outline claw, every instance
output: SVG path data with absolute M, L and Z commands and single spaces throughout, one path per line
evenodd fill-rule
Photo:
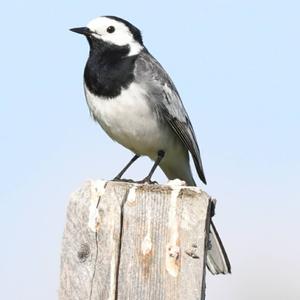
M 124 179 L 117 177 L 115 177 L 112 181 L 120 182 L 135 183 L 135 181 L 131 179 Z
M 157 181 L 153 181 L 149 178 L 147 177 L 142 180 L 136 182 L 138 183 L 141 184 L 158 184 L 158 182 Z

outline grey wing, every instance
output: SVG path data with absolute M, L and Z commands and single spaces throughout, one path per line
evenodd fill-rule
M 203 169 L 199 148 L 192 125 L 175 86 L 169 76 L 156 59 L 151 56 L 145 49 L 144 51 L 139 54 L 136 62 L 135 73 L 135 79 L 140 81 L 139 83 L 143 85 L 145 90 L 146 90 L 150 100 L 159 117 L 167 122 L 180 139 L 182 142 L 192 155 L 197 172 L 201 180 L 206 184 L 206 180 Z

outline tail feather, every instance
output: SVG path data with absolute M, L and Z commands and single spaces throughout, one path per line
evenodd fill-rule
M 231 273 L 231 266 L 227 255 L 221 240 L 213 222 L 211 220 L 210 227 L 209 238 L 209 242 L 207 254 L 207 266 L 209 270 L 213 275 L 220 274 L 224 274 Z

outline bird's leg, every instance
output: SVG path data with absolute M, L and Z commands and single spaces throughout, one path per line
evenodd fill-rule
M 152 182 L 151 179 L 152 176 L 158 165 L 159 165 L 165 154 L 166 153 L 162 150 L 159 150 L 157 154 L 157 158 L 155 162 L 154 163 L 154 164 L 149 173 L 144 179 L 138 182 L 139 183 L 147 183 L 152 184 L 157 182 Z
M 140 155 L 135 154 L 135 155 L 129 162 L 120 172 L 113 180 L 116 181 L 121 181 L 122 179 L 121 178 L 123 175 L 127 170 L 140 156 Z M 123 180 L 125 181 L 131 181 L 129 180 Z

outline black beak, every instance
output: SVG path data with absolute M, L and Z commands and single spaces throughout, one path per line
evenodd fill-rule
M 82 34 L 86 36 L 90 36 L 93 32 L 87 27 L 79 27 L 77 28 L 71 28 L 70 31 L 80 34 Z

